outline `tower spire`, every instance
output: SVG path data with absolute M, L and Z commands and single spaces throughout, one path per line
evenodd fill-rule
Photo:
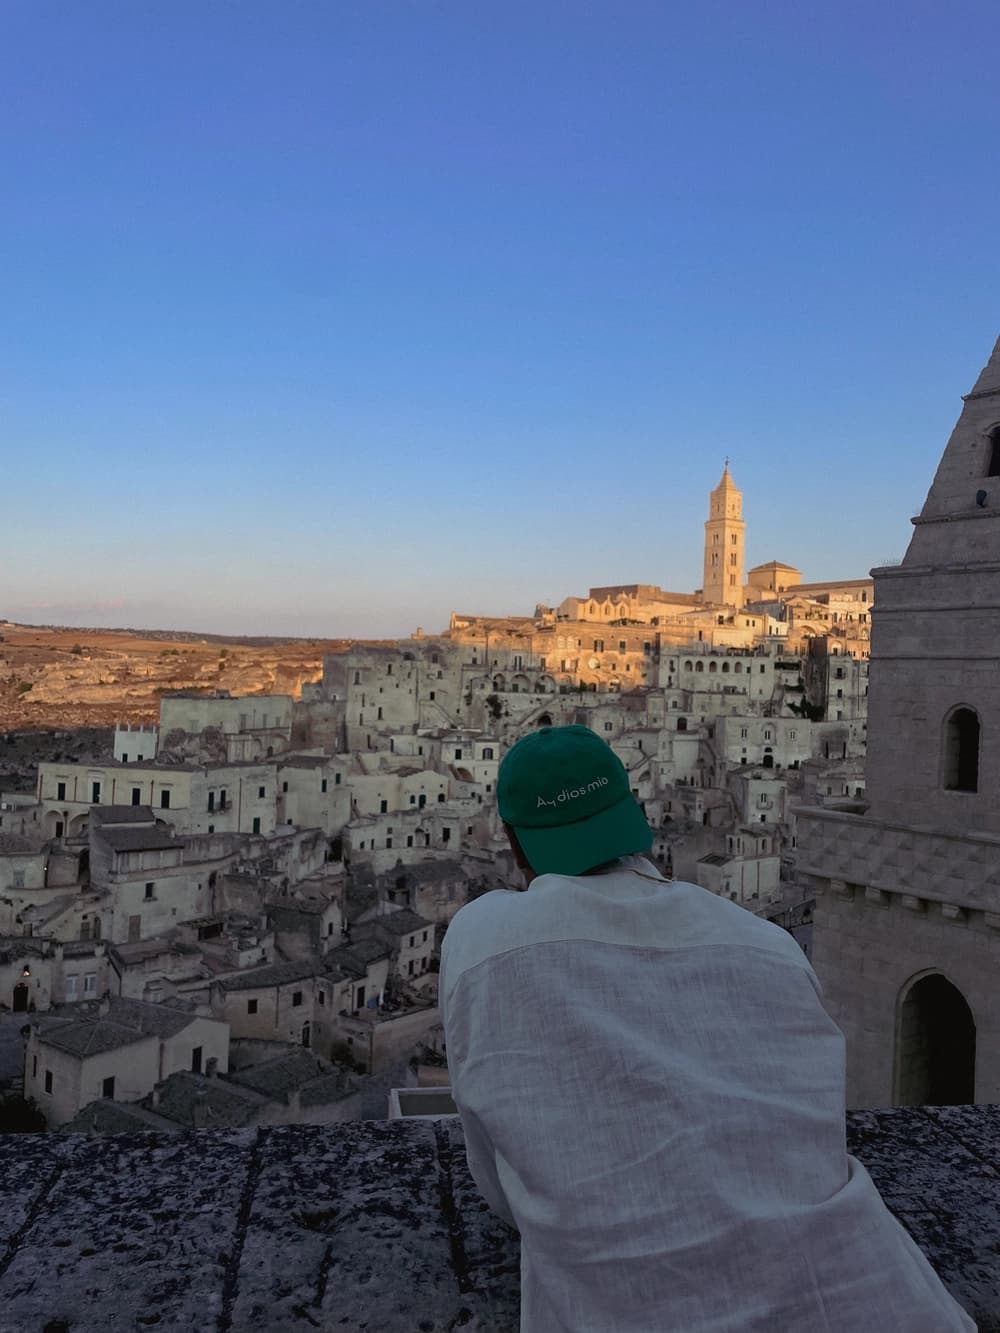
M 706 602 L 722 606 L 741 607 L 744 601 L 744 559 L 745 525 L 742 519 L 742 494 L 737 488 L 729 470 L 729 459 L 726 455 L 722 477 L 710 495 L 709 516 L 705 526 L 703 596 Z

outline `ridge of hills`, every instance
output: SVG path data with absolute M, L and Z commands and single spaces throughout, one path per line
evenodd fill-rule
M 156 723 L 160 696 L 177 690 L 226 691 L 234 695 L 278 693 L 301 697 L 302 684 L 320 679 L 324 654 L 345 652 L 355 639 L 303 639 L 197 634 L 189 632 L 23 625 L 0 620 L 0 732 L 109 727 L 117 723 Z

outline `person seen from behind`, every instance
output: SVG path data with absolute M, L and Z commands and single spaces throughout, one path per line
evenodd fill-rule
M 917 1246 L 885 1206 L 867 1172 L 846 1150 L 844 1038 L 823 1007 L 816 976 L 797 943 L 782 929 L 695 885 L 665 880 L 647 858 L 653 837 L 621 763 L 609 746 L 585 726 L 541 728 L 515 744 L 501 763 L 497 787 L 498 808 L 528 892 L 494 891 L 463 907 L 447 930 L 442 956 L 440 993 L 453 1095 L 461 1117 L 471 1173 L 488 1205 L 521 1233 L 521 1333 L 967 1333 L 976 1326 L 946 1290 Z

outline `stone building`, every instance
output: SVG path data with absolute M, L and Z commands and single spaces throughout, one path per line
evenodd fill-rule
M 736 487 L 729 471 L 728 459 L 722 477 L 710 497 L 709 517 L 705 524 L 704 570 L 702 596 L 707 603 L 739 608 L 744 604 L 744 562 L 745 524 L 742 518 L 742 494 Z
M 32 1021 L 26 1045 L 24 1095 L 35 1100 L 51 1128 L 71 1120 L 84 1106 L 97 1099 L 132 1101 L 150 1092 L 157 1082 L 185 1068 L 199 1073 L 212 1059 L 221 1073 L 228 1068 L 229 1032 L 226 1025 L 185 1008 L 118 998 L 104 998 L 95 1005 L 79 1004 Z
M 1000 635 L 1000 341 L 965 404 L 940 462 L 902 564 L 873 570 L 877 596 L 871 650 L 866 805 L 798 812 L 799 871 L 817 893 L 814 959 L 831 1012 L 847 1036 L 849 1106 L 1000 1101 L 1000 1009 L 995 982 L 1000 949 L 1000 764 Z

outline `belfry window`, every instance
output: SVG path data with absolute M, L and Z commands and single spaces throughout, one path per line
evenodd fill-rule
M 1000 425 L 992 429 L 989 435 L 990 447 L 987 470 L 985 475 L 991 477 L 1000 476 Z
M 978 790 L 980 732 L 979 717 L 973 709 L 959 706 L 949 714 L 944 723 L 944 755 L 943 786 L 949 790 L 973 792 Z

